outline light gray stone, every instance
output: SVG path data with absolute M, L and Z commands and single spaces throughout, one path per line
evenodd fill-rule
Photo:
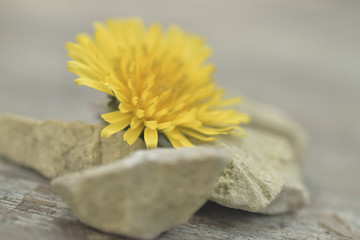
M 123 160 L 83 171 L 62 176 L 52 181 L 52 185 L 60 196 L 71 208 L 77 217 L 83 222 L 93 227 L 106 232 L 115 233 L 137 238 L 153 238 L 171 227 L 185 223 L 207 200 L 213 187 L 214 182 L 232 156 L 223 149 L 195 147 L 191 148 L 172 149 L 168 148 L 142 151 L 138 151 Z
M 114 161 L 121 158 L 138 149 L 146 148 L 143 140 L 139 139 L 131 147 L 123 141 L 123 132 L 120 132 L 106 139 L 100 137 L 101 130 L 104 126 L 100 124 L 86 124 L 80 121 L 70 122 L 63 122 L 55 120 L 49 120 L 41 121 L 20 116 L 8 115 L 4 115 L 0 117 L 0 154 L 9 160 L 18 164 L 35 170 L 47 178 L 52 178 L 70 172 L 79 171 L 94 166 L 100 165 Z
M 281 214 L 293 211 L 300 208 L 309 202 L 309 196 L 308 191 L 303 181 L 301 171 L 301 166 L 307 144 L 307 134 L 299 124 L 294 121 L 283 111 L 275 107 L 245 99 L 242 103 L 237 106 L 238 111 L 248 113 L 251 117 L 251 123 L 245 127 L 248 136 L 244 138 L 235 137 L 230 135 L 223 135 L 217 136 L 217 142 L 205 143 L 192 139 L 196 144 L 216 146 L 228 149 L 233 155 L 232 160 L 217 181 L 213 190 L 210 200 L 227 207 L 272 215 Z
M 301 171 L 297 157 L 289 140 L 279 135 L 260 129 L 247 128 L 248 138 L 241 138 L 230 136 L 221 136 L 217 138 L 216 146 L 220 146 L 225 148 L 232 152 L 233 156 L 232 160 L 217 181 L 214 188 L 210 199 L 224 206 L 254 212 L 258 212 L 268 214 L 281 214 L 295 210 L 305 205 L 309 200 L 308 192 L 302 180 Z
M 307 135 L 301 126 L 290 118 L 286 113 L 275 107 L 245 99 L 242 103 L 237 106 L 238 111 L 248 113 L 251 117 L 251 124 L 245 127 L 248 136 L 244 138 L 240 138 L 227 135 L 217 137 L 217 141 L 210 145 L 219 146 L 228 149 L 233 155 L 232 160 L 216 183 L 210 199 L 224 206 L 249 211 L 274 215 L 293 211 L 303 206 L 309 202 L 309 196 L 308 191 L 303 181 L 301 173 L 301 165 L 307 143 Z

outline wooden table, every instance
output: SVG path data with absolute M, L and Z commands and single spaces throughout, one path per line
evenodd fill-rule
M 213 60 L 217 65 L 216 81 L 221 85 L 233 89 L 251 98 L 279 106 L 288 112 L 308 129 L 311 141 L 304 169 L 305 178 L 311 192 L 312 204 L 296 213 L 278 216 L 266 216 L 225 208 L 209 202 L 183 226 L 176 227 L 161 235 L 159 239 L 351 239 L 360 239 L 360 125 L 360 44 L 360 1 L 288 1 L 284 0 L 212 1 L 105 1 L 101 2 L 81 1 L 16 1 L 0 1 L 0 112 L 10 112 L 40 118 L 56 118 L 62 120 L 82 120 L 88 122 L 96 122 L 100 103 L 105 99 L 103 94 L 84 87 L 74 87 L 75 76 L 65 70 L 66 54 L 63 45 L 79 32 L 91 32 L 91 22 L 111 16 L 142 16 L 147 23 L 157 21 L 166 24 L 177 23 L 187 30 L 203 35 L 214 50 Z M 11 164 L 2 159 L 0 163 L 0 239 L 21 240 L 34 239 L 125 239 L 118 236 L 106 234 L 85 226 L 77 220 L 67 205 L 53 192 L 47 181 L 34 172 Z

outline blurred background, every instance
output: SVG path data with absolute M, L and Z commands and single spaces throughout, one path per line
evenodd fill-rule
M 86 87 L 75 87 L 74 80 L 76 76 L 66 70 L 66 52 L 64 48 L 65 42 L 74 40 L 74 36 L 81 32 L 93 33 L 92 22 L 102 21 L 109 17 L 118 17 L 141 16 L 146 23 L 159 22 L 166 26 L 173 23 L 177 24 L 186 30 L 204 36 L 214 52 L 211 60 L 217 65 L 216 80 L 220 85 L 236 91 L 243 96 L 277 106 L 283 109 L 306 128 L 310 135 L 311 142 L 305 166 L 305 177 L 310 186 L 314 201 L 322 202 L 322 196 L 317 196 L 319 189 L 333 193 L 330 195 L 345 200 L 352 199 L 352 203 L 347 204 L 349 212 L 360 200 L 360 125 L 360 0 L 304 0 L 300 1 L 278 0 L 196 0 L 169 1 L 163 0 L 145 1 L 102 1 L 38 0 L 32 1 L 0 0 L 0 113 L 9 112 L 40 118 L 56 118 L 62 120 L 80 120 L 88 122 L 96 122 L 96 106 L 106 98 L 104 94 Z

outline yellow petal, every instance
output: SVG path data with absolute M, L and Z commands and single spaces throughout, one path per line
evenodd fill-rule
M 115 111 L 110 113 L 102 114 L 101 116 L 106 122 L 111 123 L 115 123 L 127 119 L 128 122 L 131 117 L 131 115 L 129 114 L 125 114 L 120 111 Z
M 118 122 L 109 124 L 109 125 L 102 129 L 101 136 L 107 138 L 114 134 L 114 133 L 118 132 L 122 130 L 129 125 L 130 122 L 129 119 L 125 119 L 122 121 Z
M 155 112 L 159 101 L 159 97 L 157 96 L 154 98 L 153 98 L 147 107 L 145 113 L 145 117 L 149 118 L 152 117 Z
M 124 140 L 130 145 L 132 145 L 139 137 L 144 128 L 144 125 L 142 124 L 137 127 L 138 128 L 132 129 L 134 128 L 130 128 L 125 132 L 124 136 Z
M 193 145 L 187 138 L 176 129 L 172 130 L 174 131 L 167 132 L 163 132 L 175 148 L 182 147 L 192 147 Z
M 76 61 L 68 61 L 67 64 L 67 70 L 77 75 L 87 79 L 98 80 L 98 73 L 93 69 L 87 65 L 83 63 Z
M 113 94 L 117 99 L 120 103 L 129 104 L 129 99 L 125 93 L 128 92 L 122 89 L 120 90 L 122 91 L 116 90 L 118 89 L 113 89 Z
M 156 112 L 155 111 L 154 117 L 155 119 L 159 119 L 163 117 L 167 114 L 169 113 L 169 109 L 168 108 L 164 108 L 160 110 Z
M 146 145 L 148 149 L 152 148 L 156 148 L 158 144 L 158 133 L 157 129 L 153 129 L 149 128 L 146 127 L 144 133 L 144 137 Z
M 128 113 L 132 111 L 132 109 L 131 105 L 127 104 L 122 102 L 121 104 L 120 102 L 118 109 L 119 107 L 119 110 L 123 113 Z
M 157 123 L 158 122 L 153 120 L 151 121 L 145 121 L 144 123 L 146 127 L 152 129 L 156 129 L 158 125 Z
M 144 116 L 144 110 L 140 109 L 136 109 L 136 116 L 139 118 L 143 118 Z
M 213 137 L 207 137 L 203 135 L 189 129 L 184 128 L 180 128 L 180 132 L 184 133 L 184 134 L 194 138 L 199 139 L 199 140 L 209 142 L 209 141 L 213 141 L 216 139 Z
M 181 141 L 177 139 L 170 135 L 171 136 L 169 136 L 165 134 L 168 139 L 173 147 L 176 148 L 185 147 L 181 142 Z
M 180 114 L 181 115 L 177 117 L 177 118 L 172 121 L 172 124 L 176 126 L 179 125 L 186 123 L 190 123 L 196 120 L 196 115 L 195 117 L 194 111 L 190 111 L 192 112 L 187 112 Z
M 170 122 L 164 122 L 162 123 L 158 123 L 157 125 L 157 129 L 165 131 L 171 131 L 176 127 Z
M 110 95 L 113 95 L 110 89 L 105 86 L 106 85 L 100 82 L 101 81 L 97 81 L 90 79 L 79 78 L 75 80 L 75 82 L 78 86 L 81 85 L 87 86 L 95 89 L 106 93 Z
M 142 120 L 136 117 L 132 117 L 131 122 L 130 124 L 131 128 L 136 128 L 142 124 L 143 122 Z

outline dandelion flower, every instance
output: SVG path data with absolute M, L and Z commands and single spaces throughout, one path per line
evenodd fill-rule
M 157 148 L 159 134 L 163 134 L 175 148 L 192 146 L 191 138 L 198 139 L 202 141 L 213 141 L 215 135 L 232 133 L 239 130 L 245 134 L 239 123 L 249 123 L 248 115 L 224 107 L 235 104 L 238 99 L 222 100 L 223 90 L 218 88 L 213 80 L 214 65 L 205 62 L 212 52 L 200 37 L 186 33 L 177 26 L 171 26 L 164 32 L 160 24 L 153 24 L 146 29 L 141 19 L 109 19 L 105 24 L 95 23 L 95 32 L 94 37 L 87 34 L 79 34 L 76 38 L 77 43 L 66 43 L 69 57 L 73 59 L 68 62 L 68 70 L 79 76 L 74 82 L 78 85 L 84 85 L 106 93 L 118 100 L 119 104 L 117 110 L 102 115 L 103 119 L 110 124 L 101 131 L 101 136 L 106 138 L 117 132 L 126 129 L 124 140 L 131 145 L 142 135 L 148 148 Z

